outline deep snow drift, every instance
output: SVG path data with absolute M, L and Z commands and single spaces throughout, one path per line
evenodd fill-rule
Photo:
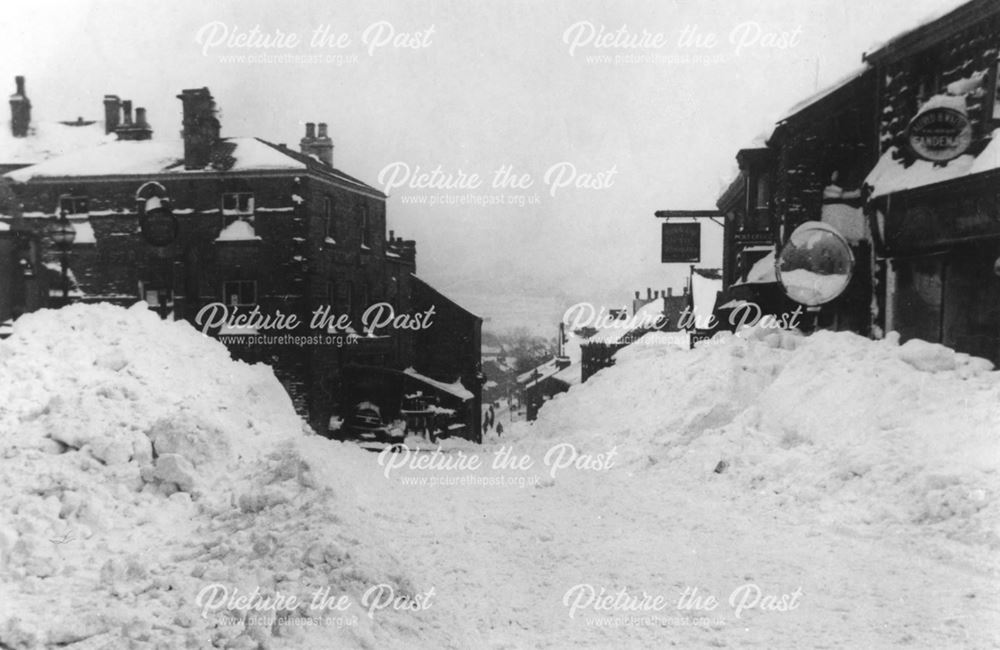
M 773 501 L 775 506 L 805 508 L 832 525 L 872 527 L 867 532 L 882 535 L 891 527 L 917 527 L 917 535 L 938 534 L 960 542 L 1000 550 L 1000 376 L 990 362 L 916 339 L 900 346 L 895 332 L 884 341 L 872 341 L 850 333 L 819 332 L 807 338 L 792 332 L 757 328 L 707 342 L 694 351 L 636 345 L 619 352 L 616 365 L 545 404 L 535 425 L 515 427 L 513 434 L 527 444 L 571 441 L 583 450 L 604 450 L 615 444 L 622 463 L 633 471 L 649 471 L 727 483 L 733 490 Z
M 224 347 L 183 323 L 164 322 L 141 305 L 128 310 L 99 304 L 23 316 L 0 351 L 0 648 L 270 648 L 873 647 L 987 647 L 1000 643 L 998 610 L 1000 376 L 986 363 L 935 345 L 821 332 L 810 337 L 758 329 L 692 350 L 637 344 L 619 353 L 618 362 L 545 405 L 534 424 L 517 423 L 482 447 L 449 444 L 443 455 L 478 454 L 487 462 L 503 445 L 538 461 L 556 444 L 570 443 L 582 453 L 616 454 L 607 471 L 506 472 L 510 477 L 542 479 L 505 488 L 477 482 L 425 484 L 426 478 L 468 478 L 465 472 L 402 470 L 390 478 L 374 454 L 309 434 L 268 367 L 233 362 Z M 708 625 L 601 625 L 581 610 L 571 617 L 563 599 L 580 585 L 675 597 L 689 587 L 724 596 L 751 583 L 786 594 L 801 587 L 801 606 L 793 612 L 714 612 Z M 295 594 L 301 602 L 262 612 L 205 608 L 198 595 L 212 585 L 268 596 Z M 342 609 L 311 607 L 317 588 L 348 599 Z M 471 478 L 492 478 L 487 468 Z
M 274 647 L 404 647 L 411 645 L 416 618 L 407 608 L 421 592 L 402 563 L 380 548 L 338 465 L 371 462 L 364 452 L 309 435 L 269 367 L 232 362 L 225 348 L 184 323 L 165 322 L 141 304 L 127 310 L 107 305 L 78 306 L 26 315 L 16 322 L 13 336 L 0 345 L 0 647 L 17 649 L 42 647 L 241 648 Z M 225 610 L 203 612 L 197 599 L 202 589 L 216 583 L 248 595 L 258 586 L 264 594 L 295 594 L 306 604 L 276 611 L 288 619 L 331 616 L 325 624 L 274 624 L 275 611 L 234 610 L 243 620 L 224 620 Z M 438 626 L 436 610 L 419 611 L 421 624 L 439 628 L 431 638 L 461 644 L 461 626 L 454 621 Z M 329 596 L 349 596 L 345 609 L 310 608 L 314 590 L 329 587 Z M 367 590 L 386 584 L 366 602 L 388 602 L 388 593 L 403 597 L 400 607 L 377 608 L 371 617 L 362 598 Z

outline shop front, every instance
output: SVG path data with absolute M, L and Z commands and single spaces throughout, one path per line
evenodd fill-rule
M 942 343 L 958 351 L 987 358 L 996 363 L 1000 360 L 1000 203 L 1000 170 L 993 170 L 890 194 L 875 199 L 870 206 L 878 251 L 889 263 L 886 275 L 886 331 L 899 331 L 902 340 L 916 338 Z

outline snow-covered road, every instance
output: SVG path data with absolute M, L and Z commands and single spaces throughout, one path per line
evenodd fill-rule
M 967 559 L 941 557 L 948 545 L 931 548 L 914 538 L 877 539 L 846 527 L 833 527 L 772 507 L 758 499 L 737 498 L 724 484 L 689 480 L 654 469 L 636 472 L 613 468 L 600 474 L 561 472 L 555 483 L 537 487 L 453 485 L 412 485 L 412 478 L 465 473 L 396 470 L 382 489 L 368 491 L 361 502 L 371 510 L 388 544 L 423 570 L 424 578 L 435 585 L 439 607 L 467 613 L 488 648 L 653 647 L 912 647 L 927 648 L 994 647 L 1000 637 L 1000 581 Z M 598 610 L 580 606 L 571 619 L 565 593 L 579 584 L 616 594 L 664 596 L 668 606 L 651 611 Z M 766 595 L 788 595 L 801 591 L 793 611 L 761 611 Z M 678 605 L 685 591 L 702 601 Z M 704 605 L 708 595 L 720 602 L 713 610 Z M 487 467 L 479 476 L 498 475 Z M 756 589 L 762 594 L 755 608 Z
M 535 423 L 518 422 L 482 447 L 459 441 L 382 456 L 308 433 L 269 368 L 233 362 L 224 347 L 182 323 L 166 323 L 143 307 L 79 306 L 24 316 L 0 349 L 0 648 L 16 650 L 121 648 L 255 650 L 349 648 L 889 648 L 1000 648 L 1000 376 L 989 363 L 924 342 L 870 341 L 850 334 L 753 332 L 694 350 L 635 345 L 619 353 L 617 364 L 546 404 Z

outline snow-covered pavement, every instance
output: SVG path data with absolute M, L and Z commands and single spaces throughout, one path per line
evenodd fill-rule
M 693 351 L 635 346 L 621 353 L 617 364 L 548 403 L 534 424 L 520 422 L 482 447 L 450 440 L 435 448 L 380 455 L 306 433 L 269 369 L 232 362 L 221 346 L 182 323 L 164 323 L 143 308 L 79 307 L 24 316 L 0 351 L 0 648 L 447 648 L 844 647 L 983 648 L 1000 646 L 1000 479 L 1000 380 L 987 363 L 922 342 L 872 342 L 850 334 L 798 335 L 757 331 Z

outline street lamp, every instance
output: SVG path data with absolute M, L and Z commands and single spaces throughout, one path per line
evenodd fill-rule
M 50 231 L 50 236 L 54 244 L 61 252 L 61 274 L 63 293 L 63 304 L 69 304 L 68 259 L 68 255 L 76 236 L 76 230 L 68 218 L 67 212 L 64 208 L 60 213 L 60 218 L 54 225 Z

